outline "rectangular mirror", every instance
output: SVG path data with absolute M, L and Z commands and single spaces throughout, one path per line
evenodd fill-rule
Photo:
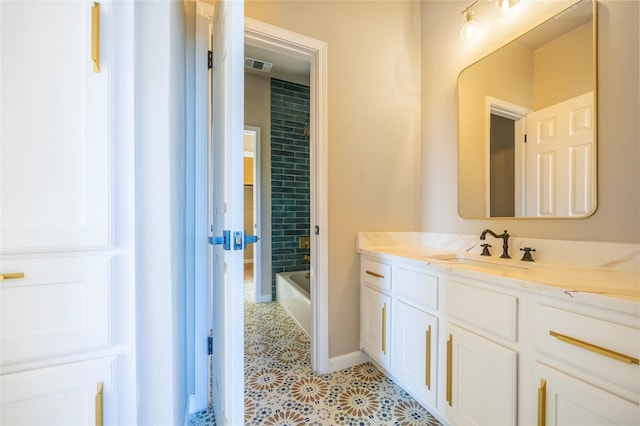
M 458 185 L 459 215 L 464 218 L 580 218 L 590 216 L 596 209 L 596 6 L 593 0 L 582 0 L 463 70 L 458 79 L 459 142 L 458 149 Z

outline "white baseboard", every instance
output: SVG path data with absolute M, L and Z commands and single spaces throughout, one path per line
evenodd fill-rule
M 357 365 L 367 362 L 371 359 L 369 357 L 364 351 L 357 351 L 331 358 L 329 360 L 329 373 L 337 371 Z
M 195 405 L 196 403 L 194 394 L 192 394 L 188 396 L 186 403 L 186 407 L 184 419 L 184 426 L 188 426 L 189 424 L 190 415 L 194 413 L 195 411 Z
M 264 303 L 273 301 L 271 292 L 269 294 L 257 296 L 256 301 L 258 303 Z

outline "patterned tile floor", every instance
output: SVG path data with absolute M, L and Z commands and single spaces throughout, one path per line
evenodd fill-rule
M 319 376 L 312 371 L 310 363 L 310 344 L 308 339 L 277 302 L 253 304 L 253 285 L 245 283 L 245 424 L 250 425 L 400 425 L 405 426 L 418 425 L 439 426 L 439 422 L 404 391 L 369 363 L 356 366 L 327 375 Z M 207 426 L 216 424 L 210 411 L 204 411 L 191 416 L 190 426 Z

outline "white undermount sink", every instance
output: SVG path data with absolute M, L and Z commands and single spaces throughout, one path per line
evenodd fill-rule
M 508 264 L 501 261 L 497 261 L 485 260 L 473 258 L 452 254 L 448 254 L 446 255 L 437 255 L 429 256 L 425 259 L 431 259 L 439 262 L 459 264 L 497 270 L 521 270 L 528 269 L 528 267 L 524 265 L 518 265 Z

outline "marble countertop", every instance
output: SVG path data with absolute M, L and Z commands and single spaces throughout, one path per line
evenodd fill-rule
M 458 250 L 450 250 L 440 247 L 416 246 L 392 246 L 372 247 L 358 247 L 359 253 L 372 254 L 384 257 L 389 256 L 438 271 L 450 273 L 468 278 L 494 282 L 502 285 L 515 286 L 522 289 L 573 299 L 579 299 L 585 302 L 615 309 L 620 309 L 637 315 L 640 309 L 640 273 L 633 271 L 623 271 L 611 269 L 541 263 L 537 262 L 524 262 L 517 259 L 501 259 L 497 256 L 487 257 Z

